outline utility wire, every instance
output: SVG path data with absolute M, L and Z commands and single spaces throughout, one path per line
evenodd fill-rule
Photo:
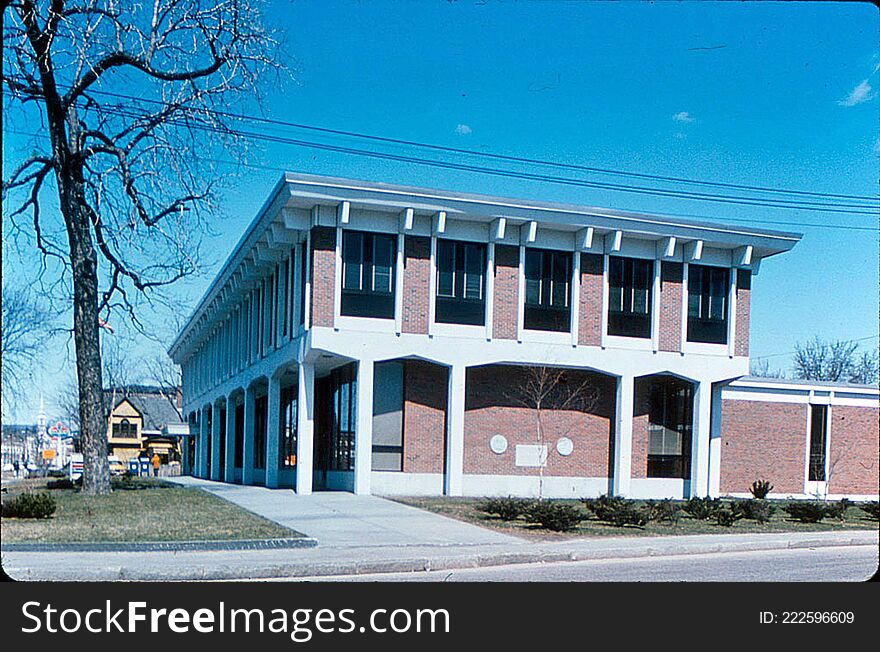
M 185 106 L 194 111 L 258 123 L 294 128 L 329 134 L 363 139 L 390 144 L 402 145 L 452 153 L 520 163 L 524 163 L 603 174 L 677 183 L 763 192 L 768 193 L 859 200 L 878 201 L 878 196 L 870 196 L 820 192 L 721 182 L 651 174 L 572 164 L 518 156 L 500 154 L 381 136 L 287 121 L 199 107 Z M 93 93 L 115 98 L 163 105 L 161 100 L 155 100 L 119 93 L 97 90 L 89 90 Z
M 506 177 L 574 186 L 594 188 L 645 195 L 697 200 L 718 203 L 800 210 L 810 210 L 815 212 L 869 215 L 876 215 L 880 209 L 862 210 L 850 210 L 864 206 L 848 205 L 838 208 L 831 204 L 785 200 L 785 204 L 777 200 L 719 195 L 621 185 L 587 181 L 573 178 L 491 168 L 468 164 L 426 159 L 402 154 L 393 154 L 274 135 L 227 128 L 221 130 L 209 125 L 195 124 L 179 119 L 172 119 L 165 123 L 220 134 L 235 135 L 253 140 L 260 140 L 276 144 L 283 144 L 420 165 Z M 105 107 L 106 112 L 123 117 L 136 118 L 141 116 L 132 110 L 120 108 L 109 109 Z
M 760 356 L 751 357 L 750 360 L 756 360 L 765 359 L 783 356 L 793 355 L 797 353 L 796 349 L 788 352 L 776 353 Z M 871 340 L 878 340 L 880 335 L 871 336 L 848 340 L 843 340 L 838 343 L 854 343 Z

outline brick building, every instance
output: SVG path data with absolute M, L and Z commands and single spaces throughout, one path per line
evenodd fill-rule
M 325 489 L 384 494 L 588 496 L 608 492 L 637 497 L 679 497 L 740 490 L 741 483 L 764 469 L 744 453 L 730 453 L 722 447 L 721 395 L 728 383 L 747 374 L 751 282 L 763 259 L 792 249 L 800 235 L 598 209 L 288 173 L 281 179 L 168 352 L 183 370 L 184 412 L 197 441 L 183 461 L 194 474 L 218 480 L 292 488 L 301 493 Z M 730 437 L 760 449 L 759 434 L 743 427 Z M 729 458 L 733 471 L 721 472 Z

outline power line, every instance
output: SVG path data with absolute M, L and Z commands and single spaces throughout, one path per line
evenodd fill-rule
M 740 223 L 765 224 L 811 228 L 871 232 L 878 232 L 879 227 L 831 224 L 818 224 L 807 222 L 797 222 L 785 220 L 759 220 L 744 218 L 737 218 L 733 221 Z M 248 163 L 208 157 L 199 157 L 203 160 L 223 165 L 282 172 L 287 172 L 289 168 L 262 164 Z M 725 218 L 721 218 L 714 216 L 699 215 L 683 213 L 677 213 L 673 214 L 653 212 L 651 213 L 657 216 L 700 219 L 725 222 Z M 44 134 L 7 129 L 5 133 L 34 137 L 39 137 Z
M 235 135 L 250 139 L 368 157 L 440 168 L 472 172 L 497 176 L 583 187 L 595 188 L 637 194 L 722 203 L 783 209 L 810 210 L 815 212 L 869 215 L 879 214 L 876 210 L 849 210 L 863 206 L 847 205 L 837 209 L 835 205 L 789 200 L 782 204 L 777 200 L 754 198 L 745 198 L 699 193 L 594 182 L 565 177 L 484 167 L 468 164 L 426 159 L 408 155 L 387 153 L 286 137 L 226 128 L 222 130 L 209 125 L 193 124 L 177 119 L 171 119 L 165 123 L 220 134 Z M 131 118 L 141 117 L 135 112 L 123 108 L 105 109 L 108 113 Z
M 750 360 L 756 360 L 792 355 L 798 352 L 795 350 L 781 353 L 776 353 L 760 356 L 751 357 Z M 848 340 L 843 340 L 838 343 L 855 343 L 870 340 L 878 340 L 880 335 L 871 336 Z
M 318 126 L 258 116 L 250 116 L 238 113 L 189 106 L 184 108 L 210 113 L 214 115 L 260 123 L 294 128 L 335 135 L 364 139 L 391 144 L 402 145 L 471 156 L 575 170 L 603 174 L 677 183 L 763 192 L 769 193 L 858 200 L 879 201 L 877 196 L 853 195 L 767 187 L 763 186 L 730 183 L 642 173 L 566 163 L 452 147 Z M 117 98 L 161 105 L 163 101 L 137 97 L 130 95 L 98 90 L 93 90 L 89 92 Z

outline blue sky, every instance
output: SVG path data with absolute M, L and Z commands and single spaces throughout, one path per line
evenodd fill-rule
M 302 123 L 477 150 L 637 172 L 832 193 L 876 196 L 880 150 L 877 90 L 880 86 L 879 11 L 869 3 L 527 2 L 339 3 L 277 0 L 267 7 L 268 21 L 287 32 L 287 49 L 295 64 L 294 81 L 268 93 L 266 116 Z M 753 285 L 752 356 L 791 352 L 796 342 L 816 336 L 853 340 L 878 334 L 878 232 L 807 227 L 822 224 L 877 227 L 876 216 L 817 213 L 654 197 L 457 172 L 294 147 L 269 146 L 250 155 L 253 163 L 306 172 L 707 218 L 804 233 L 795 251 L 765 261 Z M 219 167 L 227 182 L 221 215 L 204 245 L 210 269 L 176 289 L 180 310 L 188 314 L 276 181 L 281 171 Z M 63 342 L 54 342 L 34 381 L 44 389 L 51 410 L 54 391 L 71 366 Z M 28 277 L 33 253 L 4 244 L 4 273 Z M 22 140 L 13 133 L 4 139 L 4 157 L 14 156 Z M 132 341 L 139 353 L 155 354 L 161 346 Z M 787 356 L 770 358 L 772 366 L 787 366 Z M 352 146 L 353 140 L 339 137 L 322 140 Z M 278 133 L 305 137 L 302 131 L 279 128 Z M 29 420 L 32 409 L 24 407 L 16 417 Z M 28 128 L 8 119 L 6 129 Z M 592 177 L 620 183 L 620 178 Z

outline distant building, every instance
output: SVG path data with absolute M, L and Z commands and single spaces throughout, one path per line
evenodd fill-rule
M 41 461 L 41 440 L 38 434 L 38 426 L 34 425 L 14 424 L 2 424 L 2 443 L 0 447 L 2 451 L 2 464 L 4 468 L 8 465 L 18 465 L 22 468 L 30 464 L 39 465 Z
M 158 387 L 137 385 L 104 389 L 105 409 L 108 421 L 108 454 L 116 456 L 124 463 L 133 458 L 158 454 L 163 464 L 180 460 L 181 453 L 180 438 L 189 434 L 188 428 L 181 418 L 180 407 L 181 394 L 178 389 L 167 391 Z

